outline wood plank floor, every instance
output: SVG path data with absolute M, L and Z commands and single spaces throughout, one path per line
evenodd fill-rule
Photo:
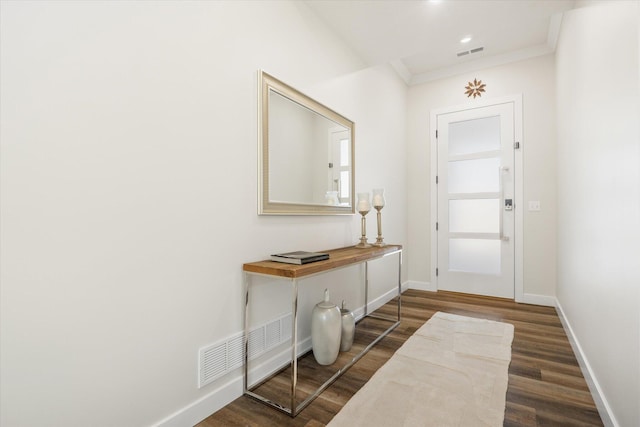
M 513 324 L 515 331 L 509 375 L 504 426 L 599 426 L 603 425 L 562 326 L 554 308 L 521 304 L 506 300 L 445 292 L 431 292 L 408 290 L 402 295 L 402 322 L 395 330 L 376 345 L 362 358 L 297 416 L 293 418 L 245 396 L 239 398 L 201 422 L 197 427 L 242 426 L 295 426 L 318 427 L 324 426 L 413 333 L 437 311 L 501 321 Z M 394 301 L 380 308 L 378 312 L 393 316 L 397 309 Z M 286 394 L 288 389 L 283 388 L 282 392 Z

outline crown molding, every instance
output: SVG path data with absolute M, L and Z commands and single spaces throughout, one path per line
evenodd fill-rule
M 555 51 L 561 28 L 563 13 L 557 13 L 550 18 L 548 34 L 546 43 L 519 50 L 498 55 L 486 56 L 473 60 L 451 66 L 416 74 L 411 74 L 401 59 L 396 60 L 391 62 L 391 65 L 408 86 L 413 86 L 441 79 L 515 62 L 546 55 L 554 53 Z
M 410 72 L 402 60 L 398 59 L 390 62 L 391 66 L 407 85 L 410 85 L 411 80 L 412 76 Z
M 500 55 L 490 56 L 456 65 L 418 74 L 412 76 L 409 85 L 412 86 L 467 73 L 523 60 L 553 53 L 554 51 L 545 44 Z

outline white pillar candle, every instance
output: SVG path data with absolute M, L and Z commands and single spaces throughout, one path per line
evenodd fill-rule
M 358 201 L 357 208 L 358 212 L 368 212 L 371 208 L 371 206 L 369 200 L 369 193 L 359 193 L 358 196 Z
M 374 189 L 373 192 L 373 206 L 376 207 L 383 207 L 385 204 L 384 196 L 383 195 L 384 189 Z

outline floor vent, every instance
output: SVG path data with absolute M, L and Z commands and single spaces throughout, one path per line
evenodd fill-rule
M 199 349 L 199 364 L 198 387 L 201 388 L 224 375 L 234 369 L 241 367 L 244 361 L 243 338 L 244 334 L 240 333 L 220 342 Z M 281 317 L 249 331 L 248 346 L 249 359 L 253 359 L 282 343 L 290 341 L 291 335 L 291 313 Z

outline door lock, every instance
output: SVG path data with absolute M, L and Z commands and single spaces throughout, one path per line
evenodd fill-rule
M 504 200 L 505 204 L 504 207 L 505 211 L 509 211 L 513 210 L 513 200 L 511 199 L 506 199 Z

